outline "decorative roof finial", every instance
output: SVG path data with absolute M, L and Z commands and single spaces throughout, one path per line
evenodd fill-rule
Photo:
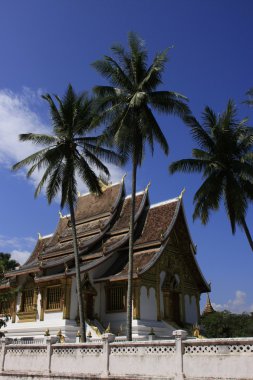
M 145 191 L 147 192 L 148 191 L 150 186 L 151 186 L 151 180 L 146 187 Z
M 40 232 L 38 232 L 38 239 L 41 240 L 42 240 L 42 234 L 41 236 Z
M 59 217 L 62 218 L 63 218 L 63 216 L 60 210 L 59 213 Z
M 110 333 L 111 331 L 110 327 L 110 323 L 109 323 L 105 331 L 105 333 Z
M 77 196 L 80 197 L 81 195 L 80 191 L 77 191 Z
M 182 199 L 183 195 L 186 190 L 184 187 L 179 196 L 180 201 Z
M 124 182 L 125 176 L 126 178 L 127 173 L 125 173 L 122 178 L 121 182 Z

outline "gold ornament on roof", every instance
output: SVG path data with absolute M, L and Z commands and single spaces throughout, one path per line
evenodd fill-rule
M 151 186 L 151 180 L 147 185 L 145 191 L 147 192 L 148 191 L 150 186 Z
M 81 196 L 81 192 L 79 191 L 77 191 L 77 196 L 80 197 Z
M 126 178 L 127 173 L 125 173 L 122 178 L 121 182 L 124 182 L 125 176 Z
M 109 183 L 104 181 L 103 179 L 99 178 L 99 184 L 102 192 L 103 192 L 110 186 Z
M 185 194 L 186 189 L 184 187 L 179 196 L 179 199 L 182 199 L 184 192 Z
M 59 217 L 62 218 L 63 218 L 63 216 L 60 210 L 59 213 Z
M 105 331 L 105 333 L 110 333 L 111 332 L 110 323 L 109 323 Z
M 40 232 L 38 232 L 38 239 L 41 240 L 42 240 L 42 234 L 41 236 Z

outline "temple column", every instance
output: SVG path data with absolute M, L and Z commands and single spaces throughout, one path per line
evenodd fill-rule
M 70 317 L 70 311 L 71 293 L 71 278 L 67 278 L 66 281 L 65 287 L 63 291 L 64 291 L 63 311 L 63 319 L 69 319 Z

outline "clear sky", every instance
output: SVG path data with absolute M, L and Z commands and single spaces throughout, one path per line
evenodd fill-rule
M 253 0 L 137 0 L 21 0 L 2 0 L 0 7 L 0 170 L 1 179 L 0 194 L 1 215 L 0 234 L 0 251 L 9 252 L 22 263 L 32 249 L 39 232 L 43 235 L 53 232 L 58 220 L 59 205 L 55 203 L 49 207 L 44 197 L 34 200 L 33 194 L 38 175 L 29 183 L 22 174 L 12 174 L 9 169 L 11 165 L 31 153 L 31 147 L 17 141 L 17 135 L 24 132 L 47 131 L 50 126 L 47 104 L 39 97 L 41 93 L 49 92 L 62 95 L 69 82 L 79 91 L 90 91 L 94 85 L 105 83 L 89 64 L 109 53 L 110 46 L 116 41 L 126 45 L 128 31 L 136 31 L 145 41 L 151 57 L 157 52 L 172 46 L 162 88 L 179 92 L 187 96 L 193 113 L 198 119 L 207 104 L 217 112 L 223 111 L 229 98 L 233 98 L 237 104 L 240 117 L 248 116 L 253 125 L 253 111 L 241 104 L 247 90 L 253 86 L 253 51 L 252 47 L 253 33 Z M 201 182 L 201 176 L 181 175 L 169 176 L 168 165 L 174 160 L 190 156 L 193 143 L 186 126 L 178 118 L 157 116 L 160 125 L 169 141 L 170 153 L 168 157 L 163 156 L 157 149 L 153 158 L 147 153 L 142 169 L 138 173 L 138 190 L 143 189 L 151 180 L 150 197 L 153 204 L 179 195 L 185 186 L 184 204 L 192 237 L 198 248 L 197 258 L 206 279 L 212 283 L 211 299 L 219 309 L 223 307 L 237 312 L 253 310 L 253 255 L 243 234 L 239 229 L 233 237 L 223 209 L 211 215 L 210 223 L 204 228 L 199 221 L 192 222 L 193 196 Z M 119 180 L 124 172 L 129 172 L 126 191 L 130 192 L 130 166 L 120 169 L 111 167 L 113 181 Z M 250 206 L 247 218 L 249 228 L 253 234 L 252 210 Z

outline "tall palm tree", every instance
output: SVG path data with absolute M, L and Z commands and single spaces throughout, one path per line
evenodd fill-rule
M 104 138 L 112 141 L 121 154 L 132 161 L 132 188 L 129 243 L 129 262 L 127 304 L 127 339 L 132 341 L 132 288 L 133 264 L 134 219 L 136 184 L 137 167 L 142 165 L 146 143 L 148 144 L 153 155 L 155 140 L 167 156 L 169 150 L 167 141 L 154 116 L 152 110 L 167 114 L 173 114 L 182 117 L 188 112 L 188 108 L 184 102 L 187 98 L 178 93 L 170 91 L 157 91 L 157 87 L 162 83 L 162 76 L 167 58 L 168 49 L 156 55 L 152 63 L 148 67 L 148 54 L 143 42 L 135 33 L 128 33 L 129 52 L 120 45 L 115 45 L 111 47 L 114 57 L 104 55 L 104 59 L 93 62 L 93 67 L 104 77 L 109 81 L 110 86 L 96 86 L 94 90 L 97 100 L 97 105 L 100 117 L 106 124 Z
M 246 94 L 248 97 L 248 99 L 242 102 L 245 104 L 249 105 L 251 108 L 253 105 L 253 88 L 250 88 L 246 93 Z
M 210 211 L 218 209 L 222 198 L 231 226 L 232 232 L 234 235 L 237 225 L 241 226 L 244 230 L 251 248 L 253 251 L 253 245 L 252 238 L 245 220 L 248 202 L 253 200 L 253 129 L 246 125 L 247 119 L 238 121 L 236 115 L 236 107 L 232 100 L 229 100 L 226 109 L 221 115 L 217 114 L 207 106 L 203 113 L 203 121 L 202 125 L 192 116 L 186 117 L 186 123 L 190 126 L 193 138 L 197 143 L 199 147 L 192 151 L 193 158 L 179 160 L 172 163 L 169 169 L 171 173 L 179 172 L 197 172 L 202 174 L 204 180 L 194 197 L 195 208 L 193 218 L 200 218 L 203 224 L 208 223 Z
M 85 94 L 77 95 L 74 91 L 71 85 L 69 85 L 65 94 L 62 99 L 55 95 L 55 100 L 48 94 L 41 96 L 48 102 L 52 121 L 53 135 L 28 133 L 19 135 L 20 141 L 29 141 L 37 145 L 44 146 L 42 149 L 24 159 L 13 166 L 14 171 L 26 166 L 30 167 L 27 173 L 27 177 L 30 177 L 35 170 L 44 168 L 44 173 L 35 191 L 35 197 L 40 193 L 44 185 L 46 186 L 46 196 L 50 204 L 59 192 L 61 193 L 61 208 L 68 205 L 70 212 L 73 240 L 73 246 L 75 259 L 77 290 L 79 308 L 81 340 L 86 341 L 85 330 L 85 320 L 83 303 L 81 291 L 81 286 L 79 256 L 76 231 L 74 207 L 77 197 L 77 175 L 81 178 L 91 192 L 100 194 L 101 190 L 99 180 L 94 170 L 95 168 L 109 176 L 109 172 L 107 168 L 100 159 L 104 159 L 114 163 L 119 163 L 119 158 L 115 153 L 98 145 L 99 137 L 90 137 L 89 133 L 91 131 L 94 118 L 92 100 Z

